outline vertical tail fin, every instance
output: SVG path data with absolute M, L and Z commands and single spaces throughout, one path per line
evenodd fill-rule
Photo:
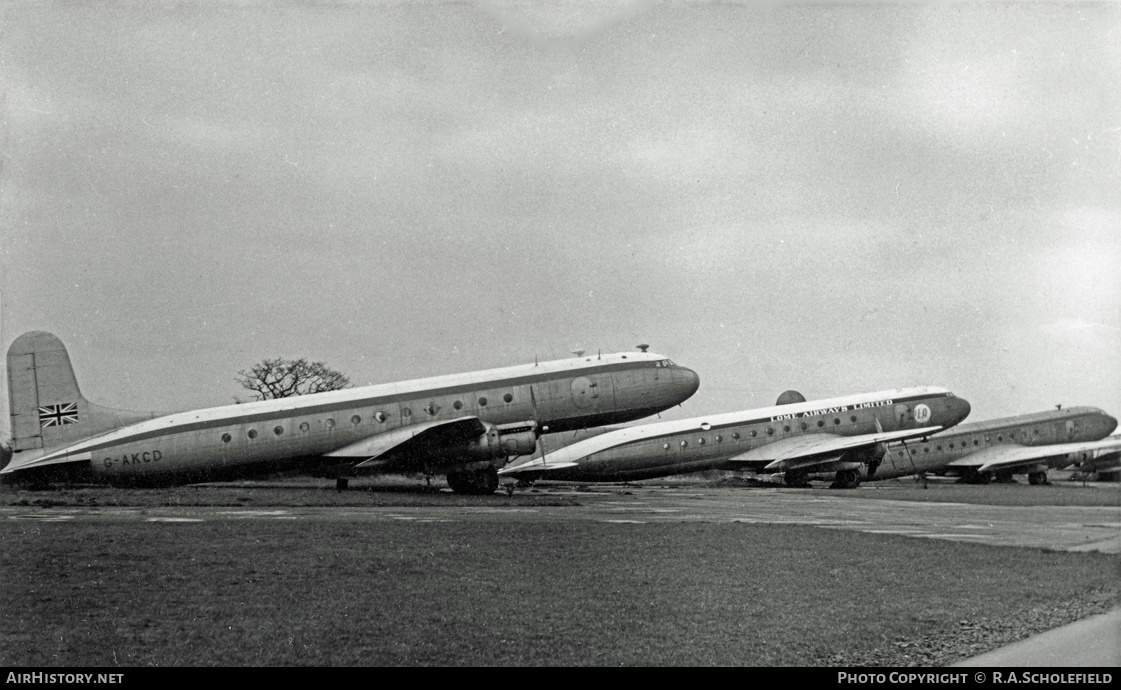
M 80 392 L 65 345 L 52 333 L 33 331 L 22 335 L 10 345 L 7 356 L 9 399 L 12 435 L 12 448 L 15 452 L 63 445 L 149 418 L 160 416 L 160 413 L 134 412 L 101 407 L 88 402 Z

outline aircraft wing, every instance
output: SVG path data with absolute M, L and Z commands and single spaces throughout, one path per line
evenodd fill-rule
M 533 457 L 521 462 L 516 462 L 506 466 L 498 470 L 498 475 L 506 475 L 530 472 L 540 472 L 563 469 L 578 466 L 579 463 L 572 461 L 549 461 L 548 458 L 537 457 Z
M 368 468 L 417 454 L 430 454 L 463 446 L 486 433 L 486 426 L 476 417 L 472 416 L 449 420 L 433 421 L 401 427 L 363 439 L 325 454 L 327 458 L 351 458 L 359 462 L 354 469 Z
M 785 471 L 810 468 L 835 461 L 848 451 L 872 446 L 876 444 L 930 435 L 942 430 L 941 426 L 873 433 L 854 436 L 843 436 L 825 433 L 800 435 L 780 440 L 737 455 L 729 459 L 723 469 L 735 469 L 740 465 L 763 465 L 766 471 Z
M 947 467 L 973 470 L 979 472 L 987 472 L 1025 468 L 1050 459 L 1077 453 L 1121 449 L 1121 439 L 1103 439 L 1105 440 L 1038 446 L 1025 446 L 1017 444 L 1001 445 L 980 450 L 948 463 Z

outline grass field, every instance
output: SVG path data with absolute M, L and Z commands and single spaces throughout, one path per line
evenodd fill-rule
M 195 523 L 56 522 L 0 521 L 4 602 L 0 638 L 0 664 L 20 666 L 345 665 L 840 665 L 944 664 L 1110 607 L 1118 595 L 1117 557 L 986 546 L 795 526 L 691 523 L 648 524 L 556 523 L 371 522 L 356 526 L 337 521 L 211 521 Z

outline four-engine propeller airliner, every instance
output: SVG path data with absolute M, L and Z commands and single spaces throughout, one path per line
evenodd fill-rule
M 1078 455 L 1121 449 L 1121 439 L 1105 439 L 1117 426 L 1117 420 L 1096 407 L 1072 407 L 960 425 L 949 431 L 936 434 L 918 443 L 891 444 L 883 460 L 870 474 L 870 479 L 884 479 L 920 473 L 961 475 L 963 481 L 985 483 L 994 479 L 1007 480 L 1014 474 L 1027 473 L 1030 485 L 1047 483 L 1047 469 L 1065 467 L 1076 461 Z
M 458 493 L 489 494 L 498 487 L 497 469 L 511 458 L 534 453 L 538 435 L 641 419 L 683 402 L 699 388 L 698 374 L 663 356 L 643 351 L 588 356 L 169 414 L 122 411 L 95 405 L 81 395 L 65 345 L 52 334 L 37 331 L 23 334 L 10 345 L 7 361 L 14 458 L 1 472 L 7 478 L 26 477 L 37 482 L 59 479 L 117 484 L 167 484 L 226 479 L 293 469 L 337 478 L 341 489 L 352 474 L 366 472 L 421 472 L 447 475 L 449 485 Z
M 787 485 L 804 486 L 809 472 L 836 472 L 836 486 L 857 487 L 869 464 L 883 456 L 889 441 L 926 436 L 957 424 L 969 414 L 970 404 L 944 388 L 924 387 L 876 392 L 807 402 L 795 391 L 784 393 L 774 407 L 635 426 L 607 432 L 502 468 L 499 473 L 529 480 L 540 478 L 582 481 L 626 481 L 713 469 L 753 470 L 759 473 L 783 473 Z

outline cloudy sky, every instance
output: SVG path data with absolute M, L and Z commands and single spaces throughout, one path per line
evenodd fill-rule
M 1121 415 L 1121 7 L 1116 4 L 900 4 L 799 6 L 746 4 L 506 3 L 14 3 L 0 8 L 0 166 L 0 339 L 4 349 L 25 330 L 49 330 L 67 342 L 85 395 L 97 403 L 134 409 L 172 410 L 230 403 L 241 391 L 233 376 L 265 357 L 310 357 L 340 369 L 360 385 L 563 357 L 575 349 L 625 351 L 642 342 L 700 373 L 701 390 L 668 418 L 769 406 L 784 388 L 814 398 L 913 385 L 944 385 L 973 402 L 973 421 L 1070 405 L 1095 405 Z

